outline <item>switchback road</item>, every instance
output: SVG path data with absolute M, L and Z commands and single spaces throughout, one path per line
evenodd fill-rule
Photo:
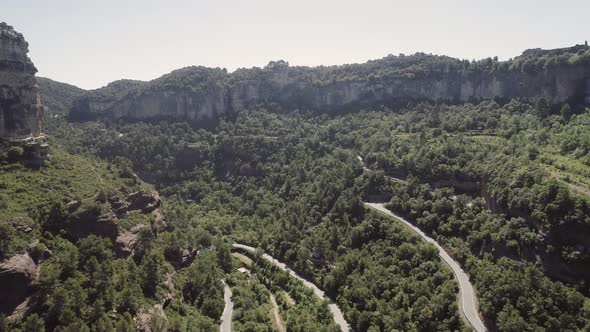
M 364 203 L 367 207 L 371 208 L 396 219 L 403 223 L 428 242 L 433 244 L 439 250 L 439 255 L 442 259 L 452 270 L 459 284 L 460 294 L 460 306 L 464 315 L 474 330 L 478 332 L 484 332 L 486 329 L 478 313 L 478 304 L 474 289 L 467 274 L 462 269 L 458 263 L 452 259 L 444 249 L 433 239 L 428 236 L 417 227 L 412 224 L 401 217 L 396 215 L 387 209 L 385 207 L 383 203 Z

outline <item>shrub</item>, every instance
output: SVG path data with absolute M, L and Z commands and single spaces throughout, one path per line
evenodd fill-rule
M 17 161 L 21 159 L 23 157 L 24 151 L 21 147 L 12 147 L 7 151 L 7 155 L 10 161 Z

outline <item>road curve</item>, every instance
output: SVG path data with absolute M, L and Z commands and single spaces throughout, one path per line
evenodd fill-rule
M 418 228 L 403 218 L 386 209 L 383 203 L 363 203 L 368 207 L 375 210 L 397 219 L 406 225 L 428 242 L 433 244 L 439 250 L 439 255 L 442 259 L 452 270 L 459 284 L 461 309 L 464 315 L 474 330 L 478 332 L 483 332 L 487 331 L 478 313 L 478 303 L 475 294 L 474 288 L 470 282 L 467 274 L 462 269 L 458 263 L 452 259 L 444 249 L 433 239 L 428 236 Z
M 328 299 L 323 291 L 314 284 L 290 269 L 289 269 L 287 265 L 277 260 L 268 254 L 264 253 L 263 258 L 270 262 L 274 265 L 287 272 L 292 276 L 296 278 L 302 282 L 305 286 L 309 288 L 313 291 L 315 295 L 322 299 Z M 343 332 L 349 332 L 350 330 L 349 326 L 345 319 L 343 314 L 336 304 L 330 302 L 329 308 L 333 316 L 336 323 L 340 327 Z M 252 252 L 256 252 L 256 248 L 249 246 L 237 243 L 233 243 L 233 247 L 245 250 Z
M 220 332 L 232 332 L 232 323 L 233 305 L 233 301 L 231 300 L 232 294 L 231 290 L 224 280 L 222 280 L 224 287 L 224 296 L 225 306 L 221 317 Z

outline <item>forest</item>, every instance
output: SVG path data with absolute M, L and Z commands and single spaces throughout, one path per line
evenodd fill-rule
M 130 261 L 113 256 L 109 241 L 93 236 L 75 241 L 45 233 L 43 243 L 55 254 L 41 265 L 47 271 L 39 288 L 58 293 L 71 306 L 48 303 L 39 297 L 40 310 L 28 316 L 21 329 L 31 324 L 98 329 L 98 325 L 123 326 L 147 304 L 167 303 L 162 316 L 149 311 L 154 328 L 183 331 L 196 324 L 204 329 L 216 329 L 223 306 L 221 279 L 225 276 L 235 295 L 234 328 L 246 331 L 267 331 L 274 326 L 268 315 L 270 294 L 276 297 L 284 323 L 293 331 L 334 329 L 323 305 L 290 279 L 254 256 L 249 265 L 230 254 L 231 242 L 248 244 L 262 249 L 319 285 L 342 310 L 354 331 L 446 331 L 469 330 L 458 311 L 457 286 L 449 269 L 440 260 L 434 248 L 394 221 L 363 208 L 363 201 L 387 202 L 387 208 L 405 217 L 444 246 L 470 276 L 478 294 L 481 313 L 489 329 L 501 331 L 539 331 L 584 330 L 590 327 L 590 301 L 588 290 L 589 253 L 587 240 L 590 228 L 588 204 L 590 165 L 590 110 L 566 106 L 552 107 L 542 100 L 534 106 L 514 100 L 503 105 L 492 101 L 458 105 L 419 103 L 395 111 L 382 107 L 339 116 L 259 107 L 240 113 L 236 119 L 222 121 L 215 131 L 194 128 L 185 123 L 69 122 L 64 117 L 52 117 L 46 122 L 55 164 L 60 153 L 73 153 L 101 165 L 114 181 L 147 181 L 160 192 L 167 219 L 167 228 L 144 233 Z M 199 252 L 191 265 L 180 267 L 185 250 Z M 117 316 L 105 318 L 93 313 L 100 308 L 115 308 Z M 49 211 L 27 212 L 35 222 L 43 223 Z M 2 242 L 7 253 L 18 251 L 24 244 Z M 19 168 L 7 160 L 4 167 Z M 67 269 L 58 262 L 68 259 Z M 121 298 L 137 299 L 122 304 Z M 366 163 L 366 170 L 359 161 L 359 155 Z M 116 190 L 118 184 L 104 190 Z
M 273 329 L 270 296 L 275 296 L 282 320 L 290 331 L 335 330 L 324 304 L 291 279 L 254 256 L 245 273 L 236 270 L 245 264 L 230 253 L 232 241 L 259 247 L 320 286 L 341 309 L 354 331 L 454 331 L 468 329 L 458 310 L 457 287 L 450 269 L 439 260 L 435 249 L 394 221 L 365 209 L 362 202 L 379 200 L 435 238 L 463 267 L 476 286 L 482 316 L 490 329 L 502 331 L 581 330 L 588 328 L 590 320 L 588 285 L 590 262 L 587 239 L 590 229 L 588 197 L 590 190 L 590 111 L 566 105 L 551 107 L 543 99 L 533 105 L 514 100 L 503 105 L 493 101 L 456 105 L 417 103 L 395 111 L 384 107 L 337 116 L 300 111 L 274 110 L 268 105 L 241 112 L 236 119 L 223 120 L 215 130 L 196 129 L 183 122 L 70 122 L 64 116 L 48 116 L 46 122 L 51 158 L 37 171 L 20 164 L 14 153 L 1 156 L 3 189 L 0 255 L 5 258 L 28 250 L 41 269 L 33 308 L 17 329 L 93 330 L 133 329 L 141 319 L 154 330 L 188 331 L 195 326 L 202 330 L 217 330 L 224 304 L 222 278 L 233 288 L 235 301 L 234 328 L 246 331 Z M 157 224 L 154 214 L 139 212 L 118 213 L 119 201 L 155 189 L 160 193 L 166 224 Z M 103 218 L 114 213 L 120 234 L 135 233 L 132 250 L 124 253 L 114 234 L 79 231 L 76 223 Z M 20 232 L 27 225 L 32 231 Z

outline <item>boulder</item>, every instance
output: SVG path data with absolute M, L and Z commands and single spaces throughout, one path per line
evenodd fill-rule
M 73 213 L 68 216 L 66 221 L 68 233 L 75 238 L 81 238 L 93 234 L 99 236 L 108 237 L 112 239 L 116 239 L 119 233 L 118 220 L 116 215 L 111 212 L 102 212 L 95 210 L 90 210 L 79 213 Z
M 138 238 L 140 231 L 145 228 L 150 227 L 145 224 L 139 224 L 134 226 L 129 230 L 120 229 L 119 233 L 115 241 L 115 248 L 119 257 L 127 257 L 133 254 Z
M 138 191 L 128 195 L 127 199 L 128 203 L 128 211 L 139 210 L 143 213 L 150 213 L 160 207 L 161 201 L 158 191 L 152 191 L 148 192 L 144 191 Z
M 163 215 L 161 209 L 157 209 L 152 212 L 152 213 L 155 217 L 154 222 L 152 226 L 156 231 L 160 232 L 165 230 L 167 226 L 167 224 Z
M 32 258 L 27 254 L 23 254 L 14 256 L 0 264 L 0 292 L 1 296 L 0 307 L 0 313 L 10 315 L 33 291 L 33 282 L 36 278 L 38 273 L 38 268 Z

